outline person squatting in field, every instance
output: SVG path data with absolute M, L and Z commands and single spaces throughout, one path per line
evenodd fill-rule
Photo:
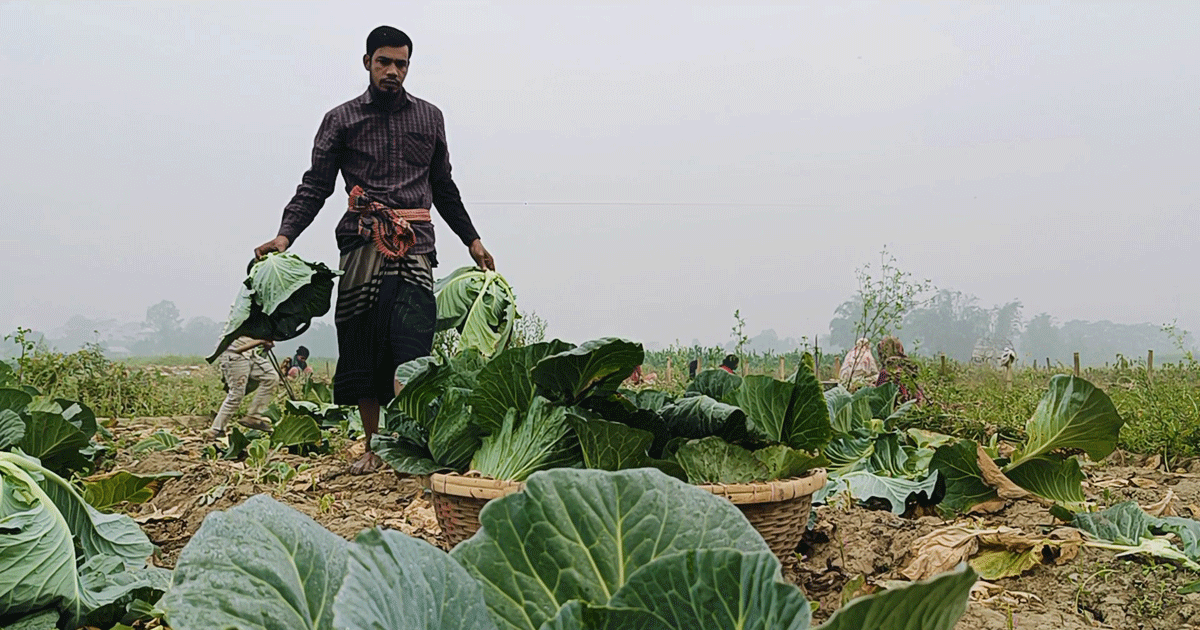
M 240 336 L 218 357 L 218 364 L 227 390 L 227 394 L 210 427 L 204 434 L 211 439 L 223 436 L 229 421 L 237 412 L 244 397 L 250 380 L 256 381 L 258 386 L 248 407 L 246 416 L 237 421 L 244 426 L 269 432 L 272 428 L 269 421 L 262 415 L 270 404 L 274 390 L 280 381 L 273 367 L 263 353 L 261 348 L 270 348 L 274 345 L 272 341 Z
M 865 385 L 872 385 L 878 377 L 879 369 L 876 361 L 872 353 L 870 340 L 861 337 L 846 355 L 841 366 L 839 374 L 839 382 L 850 391 L 855 391 Z
M 435 239 L 429 209 L 434 206 L 480 268 L 495 270 L 494 259 L 481 242 L 452 179 L 442 112 L 435 106 L 406 92 L 404 85 L 414 47 L 409 36 L 391 26 L 379 26 L 368 35 L 362 62 L 371 80 L 366 92 L 326 113 L 315 138 L 311 166 L 284 210 L 278 236 L 255 249 L 256 256 L 287 249 L 310 224 L 335 188 L 339 171 L 345 182 L 350 205 L 334 230 L 341 255 L 335 319 L 339 351 L 333 385 L 335 404 L 358 404 L 366 436 L 367 451 L 350 469 L 357 475 L 375 470 L 382 461 L 370 451 L 370 439 L 378 430 L 380 407 L 395 397 L 394 372 L 400 364 L 431 353 L 436 317 L 432 270 L 436 263 Z
M 902 342 L 896 336 L 887 336 L 880 340 L 876 347 L 879 355 L 880 371 L 874 386 L 881 386 L 887 383 L 895 383 L 898 387 L 898 393 L 897 402 L 915 401 L 919 404 L 926 401 L 925 394 L 917 382 L 920 370 L 918 365 L 906 355 Z
M 302 374 L 311 374 L 314 370 L 308 365 L 309 351 L 305 346 L 301 345 L 298 348 L 294 356 L 289 360 L 288 365 L 285 369 L 287 374 L 290 378 L 294 378 Z
M 731 374 L 735 374 L 739 364 L 739 358 L 733 354 L 727 354 L 724 358 L 719 368 Z

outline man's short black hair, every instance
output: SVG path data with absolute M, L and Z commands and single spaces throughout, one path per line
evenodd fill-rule
M 301 345 L 297 348 L 296 355 L 300 356 L 309 357 L 309 351 L 306 347 Z
M 736 369 L 739 362 L 739 358 L 733 354 L 729 354 L 724 357 L 722 364 L 732 369 Z
M 366 49 L 368 57 L 373 57 L 373 53 L 379 48 L 384 47 L 400 47 L 407 46 L 410 58 L 413 51 L 413 45 L 409 36 L 402 31 L 393 27 L 384 25 L 376 28 L 368 35 L 366 42 Z

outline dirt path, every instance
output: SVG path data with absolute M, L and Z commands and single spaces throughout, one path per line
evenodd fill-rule
M 281 454 L 276 458 L 301 471 L 285 484 L 257 482 L 257 473 L 243 462 L 206 459 L 203 454 L 206 443 L 195 436 L 209 421 L 203 416 L 122 420 L 113 429 L 115 436 L 133 440 L 164 427 L 182 439 L 175 449 L 136 456 L 122 450 L 117 466 L 136 472 L 179 471 L 183 476 L 166 482 L 154 500 L 131 511 L 161 550 L 157 563 L 172 568 L 180 552 L 208 513 L 238 505 L 251 495 L 265 492 L 312 517 L 331 531 L 349 539 L 364 529 L 379 526 L 396 529 L 446 548 L 433 512 L 418 483 L 386 471 L 364 476 L 348 475 L 349 464 L 360 452 L 361 444 L 318 459 Z M 1113 552 L 1084 547 L 1074 559 L 1058 565 L 1046 561 L 1016 577 L 978 584 L 958 630 L 1069 630 L 1098 628 L 1164 630 L 1200 628 L 1200 594 L 1178 594 L 1177 589 L 1200 576 L 1140 558 L 1115 558 Z M 802 586 L 810 599 L 820 604 L 814 618 L 824 621 L 848 596 L 870 592 L 904 576 L 899 572 L 911 562 L 913 541 L 949 524 L 934 515 L 906 518 L 849 505 L 819 506 L 818 523 L 802 543 L 803 562 L 784 576 Z M 1088 468 L 1087 496 L 1105 506 L 1132 498 L 1146 507 L 1167 500 L 1166 509 L 1184 517 L 1200 518 L 1200 474 L 1185 472 L 1168 473 L 1144 466 L 1152 462 L 1118 457 Z M 1004 526 L 1041 536 L 1060 526 L 1042 504 L 1009 501 L 999 512 L 962 519 L 956 523 L 983 529 Z M 1196 462 L 1181 470 L 1200 468 Z

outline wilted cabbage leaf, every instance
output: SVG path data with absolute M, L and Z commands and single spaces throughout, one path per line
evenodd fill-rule
M 134 504 L 143 503 L 155 495 L 164 480 L 181 477 L 181 473 L 176 471 L 146 474 L 137 474 L 122 470 L 119 470 L 85 480 L 83 496 L 87 503 L 100 510 L 110 509 L 124 502 Z
M 966 512 L 975 506 L 999 498 L 996 489 L 986 483 L 978 462 L 978 445 L 970 440 L 960 440 L 951 444 L 946 444 L 937 448 L 930 463 L 930 468 L 940 474 L 945 484 L 945 494 L 938 506 L 939 512 L 946 517 Z
M 860 501 L 868 501 L 872 499 L 886 499 L 893 514 L 901 515 L 906 511 L 908 499 L 916 495 L 923 494 L 927 500 L 933 496 L 938 476 L 937 470 L 932 472 L 923 480 L 914 480 L 885 477 L 860 470 L 842 476 L 836 479 L 836 484 L 844 488 L 851 496 Z

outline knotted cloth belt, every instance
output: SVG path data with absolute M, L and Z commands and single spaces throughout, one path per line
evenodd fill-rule
M 416 242 L 416 235 L 409 224 L 411 222 L 430 222 L 431 218 L 430 209 L 394 209 L 369 199 L 360 186 L 355 186 L 349 193 L 348 212 L 359 214 L 358 233 L 363 237 L 373 241 L 377 250 L 387 259 L 394 260 L 404 257 L 407 252 Z

